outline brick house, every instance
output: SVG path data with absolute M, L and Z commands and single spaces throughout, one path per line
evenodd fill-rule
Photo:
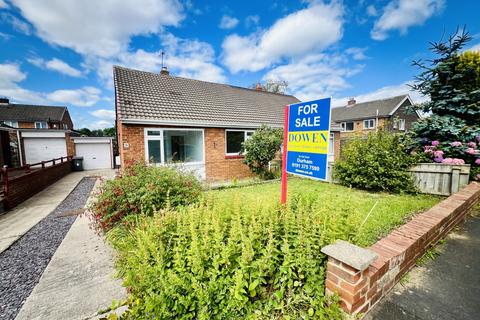
M 250 170 L 243 162 L 243 157 L 240 153 L 241 145 L 255 130 L 264 124 L 279 128 L 283 127 L 283 109 L 285 105 L 300 102 L 295 96 L 267 92 L 258 90 L 171 76 L 166 69 L 157 74 L 114 66 L 114 73 L 116 120 L 119 150 L 122 165 L 132 161 L 139 160 L 157 164 L 180 163 L 184 166 L 196 170 L 201 178 L 210 181 L 220 181 L 252 176 Z
M 338 155 L 343 143 L 354 137 L 363 136 L 380 128 L 384 128 L 391 132 L 401 133 L 409 130 L 413 122 L 417 121 L 420 118 L 417 112 L 409 112 L 408 107 L 414 104 L 408 94 L 388 98 L 360 103 L 358 103 L 353 99 L 349 100 L 346 106 L 331 109 L 332 120 L 336 126 L 340 127 L 340 138 L 337 155 Z
M 36 105 L 14 104 L 10 103 L 9 99 L 5 98 L 0 98 L 0 122 L 10 127 L 24 129 L 48 129 L 71 130 L 73 129 L 73 124 L 66 106 L 44 106 Z
M 18 130 L 5 125 L 0 123 L 0 168 L 5 166 L 10 167 L 16 167 L 20 166 L 20 151 L 19 144 L 20 138 Z

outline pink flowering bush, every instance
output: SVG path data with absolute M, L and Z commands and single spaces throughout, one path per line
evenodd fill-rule
M 423 153 L 419 153 L 413 150 L 411 154 L 415 154 L 419 157 L 419 161 L 432 161 L 436 163 L 455 165 L 471 164 L 471 180 L 480 180 L 480 150 L 478 149 L 480 142 L 480 134 L 471 141 L 466 141 L 464 142 L 456 140 L 451 142 L 445 142 L 438 140 L 434 140 L 430 142 L 426 141 L 423 147 Z
M 461 165 L 465 164 L 465 161 L 463 159 L 453 158 L 447 158 L 443 160 L 442 163 L 447 164 L 457 165 Z

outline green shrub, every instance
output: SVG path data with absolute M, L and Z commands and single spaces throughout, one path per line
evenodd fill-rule
M 115 225 L 122 221 L 126 223 L 125 217 L 140 215 L 151 215 L 157 210 L 169 207 L 174 207 L 191 204 L 197 201 L 202 191 L 201 186 L 195 176 L 172 167 L 159 167 L 147 166 L 142 163 L 136 163 L 125 168 L 121 175 L 113 180 L 107 180 L 101 187 L 97 196 L 97 201 L 91 205 L 92 216 L 97 227 L 103 231 L 111 229 Z
M 244 142 L 245 156 L 245 162 L 253 172 L 259 175 L 264 179 L 270 179 L 275 178 L 275 176 L 278 172 L 269 170 L 269 164 L 275 157 L 278 151 L 280 151 L 280 147 L 283 141 L 283 130 L 271 128 L 267 126 L 262 126 L 260 129 L 256 130 L 252 136 Z
M 340 317 L 337 303 L 324 297 L 326 257 L 320 252 L 320 248 L 341 238 L 361 246 L 369 246 L 415 212 L 423 211 L 438 202 L 440 198 L 424 195 L 395 195 L 384 193 L 370 193 L 307 179 L 289 178 L 290 195 L 287 208 L 283 209 L 278 203 L 280 196 L 280 183 L 270 183 L 248 187 L 209 191 L 204 199 L 194 206 L 180 208 L 180 214 L 170 211 L 141 219 L 134 230 L 119 226 L 108 232 L 108 238 L 117 250 L 119 259 L 117 269 L 131 292 L 128 319 L 336 319 Z
M 341 152 L 341 159 L 336 162 L 334 166 L 334 176 L 339 180 L 342 185 L 373 191 L 404 192 L 414 192 L 415 188 L 413 184 L 413 180 L 408 170 L 416 161 L 415 157 L 411 156 L 406 152 L 400 136 L 381 131 L 371 133 L 365 138 L 355 138 L 348 142 Z
M 181 208 L 176 212 L 168 212 L 145 220 L 137 225 L 138 229 L 125 237 L 126 229 L 116 228 L 108 235 L 121 255 L 119 264 L 124 283 L 131 291 L 128 319 L 336 319 L 340 319 L 340 310 L 335 301 L 324 296 L 325 266 L 326 258 L 319 249 L 337 233 L 328 231 L 328 222 L 338 222 L 342 228 L 335 231 L 343 233 L 353 231 L 352 223 L 348 222 L 348 211 L 342 216 L 334 218 L 326 206 L 316 202 L 315 197 L 294 199 L 292 207 L 285 209 L 271 199 L 266 205 L 265 201 L 250 202 L 235 196 L 225 201 L 215 201 L 210 196 L 199 205 Z M 322 210 L 311 213 L 322 205 Z

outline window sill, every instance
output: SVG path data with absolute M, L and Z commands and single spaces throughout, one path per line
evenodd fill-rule
M 246 157 L 243 155 L 225 155 L 225 159 L 242 159 Z

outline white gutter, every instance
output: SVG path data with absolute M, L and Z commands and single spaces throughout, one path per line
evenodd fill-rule
M 122 124 L 158 125 L 177 126 L 182 126 L 199 127 L 206 128 L 204 127 L 233 128 L 260 128 L 264 123 L 245 123 L 223 122 L 225 123 L 209 122 L 184 121 L 170 120 L 161 120 L 139 119 L 119 119 Z M 272 127 L 282 128 L 284 125 L 277 124 L 273 124 L 265 123 L 266 124 Z

